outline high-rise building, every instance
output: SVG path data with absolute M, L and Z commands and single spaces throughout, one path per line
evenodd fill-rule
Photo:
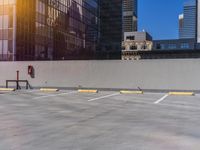
M 179 37 L 180 39 L 187 38 L 195 38 L 196 36 L 196 10 L 197 12 L 196 8 L 196 4 L 195 0 L 189 0 L 191 1 L 187 1 L 184 5 L 184 11 L 183 15 L 179 16 Z
M 138 15 L 137 10 L 137 0 L 123 0 L 123 31 L 126 32 L 132 32 L 137 31 L 137 17 L 138 19 L 137 15 L 138 17 L 137 13 Z
M 121 53 L 120 55 L 122 36 L 122 0 L 0 0 L 0 60 L 55 60 L 78 59 L 94 59 L 96 55 L 99 58 L 116 58 L 120 59 Z
M 102 58 L 103 59 L 120 59 L 121 57 L 121 53 L 122 33 L 122 0 L 100 0 L 100 23 L 99 28 L 100 26 L 100 40 L 99 47 L 97 53 L 98 57 Z
M 94 0 L 47 0 L 0 0 L 0 60 L 43 60 L 78 59 L 88 59 L 96 50 L 98 38 L 99 29 L 98 28 L 98 3 Z
M 182 35 L 183 33 L 183 29 L 184 25 L 183 27 L 184 20 L 184 16 L 185 15 L 181 14 L 179 16 L 179 39 Z
M 200 0 L 196 0 L 196 6 L 197 10 L 196 15 L 196 24 L 197 22 L 196 31 L 196 37 L 197 43 L 200 43 Z

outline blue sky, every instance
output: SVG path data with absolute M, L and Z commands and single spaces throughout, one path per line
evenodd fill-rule
M 139 4 L 138 4 L 139 30 L 141 31 L 144 29 L 150 33 L 153 37 L 155 39 L 167 39 L 178 38 L 178 15 L 183 12 L 183 4 L 188 0 L 138 0 Z

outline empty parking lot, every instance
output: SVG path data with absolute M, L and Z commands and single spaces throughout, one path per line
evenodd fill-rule
M 132 94 L 121 94 L 116 91 L 101 91 L 98 93 L 79 93 L 76 91 L 64 90 L 57 92 L 42 92 L 38 90 L 32 90 L 28 91 L 23 90 L 14 92 L 0 93 L 0 149 L 3 150 L 200 150 L 200 118 L 200 95 L 190 96 L 170 96 L 165 93 L 145 93 L 140 95 Z

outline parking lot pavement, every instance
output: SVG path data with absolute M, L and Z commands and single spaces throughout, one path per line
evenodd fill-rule
M 96 93 L 79 93 L 76 91 L 62 91 L 50 93 L 45 93 L 38 90 L 30 91 L 19 91 L 0 94 L 0 150 L 200 150 L 200 121 L 199 117 L 200 113 L 200 96 L 170 96 L 163 93 L 158 94 L 150 93 L 141 95 L 125 94 L 120 94 L 115 91 L 107 91 Z

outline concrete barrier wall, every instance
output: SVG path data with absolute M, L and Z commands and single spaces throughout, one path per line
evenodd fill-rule
M 81 86 L 87 88 L 99 88 L 122 89 L 137 89 L 138 86 L 142 89 L 167 90 L 173 89 L 176 90 L 200 90 L 200 59 L 185 59 L 183 60 L 151 60 L 129 61 L 114 60 L 98 61 L 53 61 L 31 62 L 0 62 L 0 86 L 5 86 L 5 81 L 9 79 L 16 79 L 16 71 L 19 70 L 20 72 L 20 79 L 27 79 L 33 87 L 76 87 Z M 27 73 L 28 65 L 33 65 L 35 70 L 35 77 L 33 80 Z

